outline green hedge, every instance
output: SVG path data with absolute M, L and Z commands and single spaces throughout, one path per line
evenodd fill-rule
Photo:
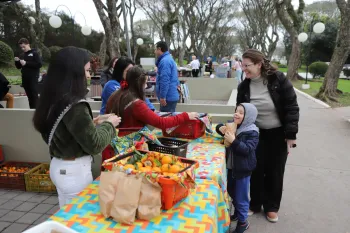
M 350 69 L 343 69 L 343 72 L 346 77 L 350 77 Z
M 309 71 L 313 76 L 313 78 L 320 77 L 318 78 L 323 77 L 324 77 L 326 72 L 327 72 L 328 67 L 327 63 L 323 62 L 316 62 L 312 63 L 309 67 Z
M 14 61 L 14 53 L 10 46 L 9 46 L 5 43 L 1 41 L 0 42 L 0 65 L 8 65 L 13 63 Z
M 43 47 L 41 53 L 42 51 L 42 60 L 45 62 L 49 62 L 51 58 L 51 53 L 50 49 L 45 46 Z

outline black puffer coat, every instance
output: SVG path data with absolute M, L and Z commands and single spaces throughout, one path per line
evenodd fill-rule
M 277 111 L 280 120 L 283 126 L 285 133 L 286 139 L 296 139 L 296 134 L 298 133 L 299 111 L 299 107 L 297 101 L 297 97 L 292 84 L 285 76 L 282 72 L 277 71 L 277 72 L 271 75 L 267 76 L 268 83 L 267 87 Z M 237 101 L 236 106 L 242 103 L 250 103 L 250 79 L 246 79 L 238 86 Z

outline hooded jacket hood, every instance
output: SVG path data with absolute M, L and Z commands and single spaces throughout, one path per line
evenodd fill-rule
M 258 113 L 257 109 L 253 104 L 247 103 L 242 103 L 239 105 L 243 106 L 245 112 L 243 121 L 242 122 L 239 126 L 237 130 L 236 135 L 238 135 L 244 132 L 250 131 L 254 131 L 259 132 L 259 130 L 255 123 Z

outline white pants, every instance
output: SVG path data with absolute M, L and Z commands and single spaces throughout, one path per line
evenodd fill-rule
M 55 185 L 57 189 L 59 202 L 60 207 L 62 207 L 70 202 L 72 198 L 76 197 L 84 188 L 90 184 L 93 180 L 91 169 L 92 156 L 84 156 L 83 157 L 77 158 L 73 161 L 64 160 L 56 158 L 52 158 L 50 166 L 50 177 L 52 181 Z

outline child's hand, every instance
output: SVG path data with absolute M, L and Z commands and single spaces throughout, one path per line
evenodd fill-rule
M 226 132 L 224 137 L 225 139 L 225 141 L 229 142 L 231 145 L 232 143 L 235 139 L 235 135 L 232 133 L 228 131 L 229 132 Z
M 223 134 L 225 134 L 227 129 L 227 127 L 225 126 L 221 126 L 219 129 L 219 131 Z

